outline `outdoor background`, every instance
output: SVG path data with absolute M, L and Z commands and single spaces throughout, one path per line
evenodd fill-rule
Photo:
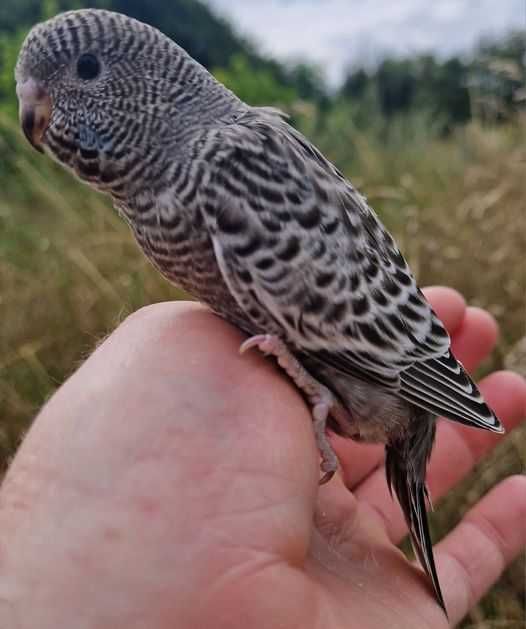
M 250 104 L 275 104 L 289 113 L 294 123 L 348 175 L 395 234 L 421 284 L 448 284 L 460 290 L 471 303 L 490 309 L 503 329 L 497 350 L 481 372 L 507 365 L 526 372 L 525 296 L 526 292 L 526 112 L 526 40 L 524 4 L 513 0 L 491 2 L 406 0 L 395 4 L 381 0 L 368 3 L 334 0 L 270 0 L 266 2 L 211 0 L 208 5 L 194 0 L 92 0 L 88 5 L 115 9 L 160 27 Z M 61 10 L 89 6 L 80 0 L 0 0 L 0 469 L 5 469 L 38 408 L 118 322 L 141 305 L 180 296 L 148 264 L 108 202 L 29 148 L 18 130 L 13 69 L 22 39 L 32 24 Z M 506 475 L 523 471 L 526 460 L 525 430 L 507 436 L 490 461 L 485 463 L 431 516 L 435 540 L 451 528 L 478 497 Z M 525 563 L 519 559 L 465 621 L 463 627 L 523 627 Z

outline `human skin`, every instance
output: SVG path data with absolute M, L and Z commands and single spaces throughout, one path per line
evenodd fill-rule
M 288 629 L 442 628 L 449 625 L 420 569 L 406 560 L 396 546 L 407 532 L 399 506 L 387 493 L 381 448 L 332 438 L 342 463 L 341 472 L 328 485 L 319 487 L 319 460 L 307 407 L 297 391 L 271 361 L 254 352 L 239 356 L 240 333 L 198 304 L 175 302 L 146 307 L 125 320 L 46 404 L 34 422 L 12 464 L 0 491 L 0 627 L 22 629 L 117 629 L 283 628 Z M 514 476 L 503 481 L 470 510 L 454 530 L 435 546 L 436 561 L 451 624 L 458 623 L 526 544 L 526 487 L 526 477 Z M 427 477 L 435 502 L 461 479 L 501 438 L 491 433 L 441 421 Z M 455 353 L 468 369 L 475 368 L 495 344 L 498 329 L 486 312 L 466 306 L 461 296 L 449 289 L 431 288 L 426 294 L 451 333 Z M 481 391 L 510 431 L 525 417 L 526 385 L 518 375 L 499 371 L 482 380 Z

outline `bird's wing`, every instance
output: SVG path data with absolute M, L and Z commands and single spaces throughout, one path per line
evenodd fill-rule
M 435 414 L 444 416 L 464 424 L 471 425 L 501 433 L 504 431 L 498 419 L 492 410 L 488 407 L 478 389 L 459 361 L 448 351 L 442 356 L 414 363 L 400 373 L 400 388 L 399 395 L 410 402 Z
M 209 140 L 204 151 L 209 177 L 202 189 L 200 202 L 223 276 L 239 304 L 257 328 L 280 332 L 297 351 L 309 354 L 339 370 L 387 387 L 416 405 L 459 420 L 498 430 L 498 421 L 482 401 L 475 386 L 449 351 L 450 339 L 444 327 L 418 288 L 406 262 L 392 239 L 363 198 L 351 185 L 307 140 L 272 113 L 253 109 L 251 117 L 223 129 Z

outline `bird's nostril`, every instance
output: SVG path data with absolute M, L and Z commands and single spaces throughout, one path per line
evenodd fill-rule
M 47 100 L 49 97 L 45 88 L 41 83 L 31 78 L 17 85 L 16 90 L 20 102 L 24 102 L 28 104 L 41 103 Z

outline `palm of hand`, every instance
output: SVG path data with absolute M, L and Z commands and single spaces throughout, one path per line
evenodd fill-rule
M 17 587 L 15 604 L 0 608 L 0 614 L 24 627 L 72 626 L 72 617 L 83 627 L 171 628 L 234 627 L 336 628 L 438 628 L 448 626 L 421 571 L 408 563 L 396 546 L 406 532 L 399 508 L 387 493 L 380 448 L 339 440 L 335 443 L 343 463 L 342 476 L 319 489 L 318 459 L 307 407 L 275 366 L 256 355 L 238 357 L 239 334 L 196 305 L 161 304 L 135 315 L 122 325 L 51 400 L 36 421 L 6 479 L 1 496 L 0 533 Z M 513 525 L 526 517 L 524 478 L 510 478 L 490 493 L 436 549 L 437 565 L 452 622 L 459 620 L 524 544 L 526 532 Z M 490 434 L 445 423 L 441 425 L 428 477 L 435 499 L 453 485 L 498 438 Z M 470 369 L 489 352 L 497 332 L 486 314 L 466 307 L 453 292 L 434 290 L 434 306 L 453 334 L 454 349 Z M 483 384 L 483 392 L 509 429 L 519 422 L 526 399 L 525 383 L 510 374 L 493 374 Z M 23 495 L 24 513 L 12 507 Z M 31 527 L 15 527 L 22 517 Z

